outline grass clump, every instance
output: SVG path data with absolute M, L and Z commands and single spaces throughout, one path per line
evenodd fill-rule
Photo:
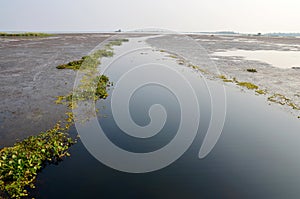
M 287 104 L 295 110 L 299 110 L 300 108 L 294 103 L 290 102 Z
M 123 42 L 127 42 L 130 40 L 126 39 L 117 39 L 112 41 L 107 45 L 114 46 L 121 46 Z
M 246 72 L 257 73 L 257 70 L 255 68 L 251 68 L 246 70 L 248 71 Z
M 130 40 L 123 38 L 125 39 L 116 39 L 112 41 L 111 41 L 107 44 L 104 46 L 108 49 L 112 49 L 113 46 L 121 46 L 123 42 L 127 42 Z
M 67 149 L 75 142 L 64 132 L 69 128 L 69 124 L 62 128 L 60 124 L 56 124 L 54 128 L 35 136 L 31 136 L 18 143 L 11 147 L 7 147 L 0 150 L 0 188 L 2 193 L 12 198 L 20 198 L 28 195 L 27 188 L 35 188 L 34 184 L 37 174 L 46 164 L 59 162 L 64 157 L 69 155 Z
M 179 57 L 175 55 L 169 55 L 169 57 L 175 59 Z
M 112 46 L 120 46 L 123 42 L 127 42 L 130 40 L 126 39 L 117 39 L 110 42 L 105 46 L 106 48 L 107 49 L 98 50 L 94 52 L 90 55 L 86 56 L 83 57 L 79 60 L 72 61 L 66 64 L 62 64 L 57 66 L 56 68 L 59 69 L 66 69 L 79 70 L 82 66 L 85 70 L 86 69 L 96 68 L 100 63 L 99 59 L 100 59 L 103 57 L 112 57 L 114 54 L 112 50 Z
M 233 80 L 228 79 L 225 75 L 219 75 L 221 76 L 217 76 L 224 81 L 222 82 L 233 82 Z
M 241 82 L 237 83 L 237 85 L 248 88 L 249 89 L 258 89 L 258 86 L 249 82 Z
M 82 83 L 79 88 L 79 90 L 77 90 L 73 93 L 66 96 L 57 96 L 57 100 L 54 102 L 57 104 L 62 104 L 66 105 L 71 109 L 76 108 L 76 102 L 80 101 L 89 100 L 91 99 L 95 101 L 99 99 L 105 99 L 109 96 L 107 91 L 111 84 L 108 77 L 104 75 L 99 75 L 101 76 L 96 76 L 91 80 L 86 81 L 82 81 Z
M 79 60 L 72 61 L 66 64 L 59 65 L 55 68 L 60 69 L 68 69 L 79 70 L 81 66 L 85 59 L 85 57 L 83 57 Z
M 269 91 L 260 89 L 258 86 L 252 83 L 248 82 L 242 82 L 238 81 L 235 77 L 233 79 L 229 79 L 224 75 L 222 75 L 216 76 L 221 79 L 225 82 L 233 82 L 237 85 L 251 90 L 255 90 L 256 93 L 262 95 L 266 95 L 269 93 L 267 92 Z M 300 106 L 296 104 L 290 99 L 281 94 L 276 93 L 271 96 L 269 96 L 267 100 L 271 102 L 276 103 L 281 105 L 285 105 L 290 107 L 295 110 L 300 110 Z M 249 72 L 254 72 L 255 70 L 250 69 L 250 71 L 246 70 Z M 300 116 L 297 117 L 300 119 Z M 294 95 L 297 96 L 299 95 Z
M 295 103 L 293 103 L 291 99 L 288 98 L 281 94 L 277 94 L 277 93 L 273 95 L 269 97 L 268 96 L 268 101 L 269 101 L 280 104 L 281 105 L 287 105 L 291 107 L 292 109 L 296 110 L 300 110 L 300 106 L 299 108 Z
M 7 37 L 44 37 L 53 36 L 53 34 L 41 33 L 30 32 L 22 33 L 6 33 L 2 32 L 1 31 L 0 36 Z
M 103 75 L 99 76 L 97 76 L 95 80 L 97 85 L 96 88 L 95 94 L 98 99 L 103 99 L 107 98 L 108 94 L 107 91 L 107 87 L 111 86 L 110 85 L 109 78 L 107 76 Z
M 207 73 L 207 71 L 203 69 L 202 69 L 198 66 L 191 64 L 189 64 L 188 67 L 190 67 L 195 70 L 199 71 L 203 73 Z
M 108 50 L 97 50 L 92 54 L 88 56 L 85 56 L 83 57 L 79 60 L 72 61 L 66 64 L 59 65 L 55 68 L 60 69 L 66 69 L 79 70 L 83 65 L 84 69 L 85 69 L 98 67 L 96 66 L 100 64 L 100 62 L 101 61 L 97 60 L 103 57 L 111 57 L 113 56 L 113 52 Z
M 258 89 L 255 91 L 257 94 L 264 95 L 267 93 L 265 90 Z

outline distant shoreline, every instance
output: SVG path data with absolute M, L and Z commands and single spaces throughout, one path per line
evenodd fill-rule
M 166 32 L 168 31 L 160 30 L 149 30 L 145 29 L 147 30 L 142 30 L 130 31 L 132 30 L 126 31 L 128 30 L 122 31 L 107 30 L 105 31 L 91 31 L 93 30 L 87 31 L 58 31 L 60 30 L 54 31 L 28 31 L 24 30 L 20 31 L 2 30 L 0 30 L 0 35 L 1 33 L 14 34 L 30 33 L 51 34 L 98 34 L 129 33 L 155 33 L 157 34 L 161 32 Z M 181 34 L 208 35 L 231 35 L 252 36 L 257 36 L 278 37 L 300 37 L 300 31 L 299 33 L 295 32 L 270 32 L 262 33 L 258 32 L 256 33 L 252 33 L 228 31 L 178 31 L 177 33 Z M 176 31 L 173 32 L 176 33 Z

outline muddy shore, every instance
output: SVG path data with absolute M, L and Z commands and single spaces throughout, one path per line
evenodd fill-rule
M 193 64 L 197 65 L 205 72 L 202 74 L 208 78 L 214 78 L 219 75 L 224 75 L 230 79 L 235 78 L 242 82 L 250 82 L 260 87 L 259 88 L 268 92 L 269 93 L 263 96 L 267 99 L 275 94 L 280 94 L 289 99 L 298 107 L 300 107 L 300 69 L 283 69 L 275 67 L 267 63 L 261 61 L 249 60 L 239 56 L 217 56 L 213 54 L 219 52 L 223 52 L 231 50 L 265 50 L 288 51 L 300 51 L 300 38 L 278 37 L 262 37 L 252 36 L 230 35 L 190 35 L 188 36 L 191 41 L 189 45 L 186 44 L 187 39 L 180 39 L 181 36 L 171 35 L 173 36 L 165 36 L 148 39 L 147 42 L 158 49 L 162 49 L 180 56 L 188 60 Z M 300 115 L 300 111 L 286 105 L 282 105 L 270 102 L 271 105 L 279 107 L 289 112 L 297 117 Z M 255 68 L 258 72 L 254 73 L 246 72 L 250 68 Z M 236 86 L 234 83 L 226 83 L 227 86 Z M 246 89 L 242 89 L 246 92 L 250 92 Z M 199 45 L 190 45 L 194 43 Z M 216 66 L 212 68 L 212 64 Z M 254 95 L 256 93 L 252 91 Z M 210 73 L 205 73 L 206 71 Z

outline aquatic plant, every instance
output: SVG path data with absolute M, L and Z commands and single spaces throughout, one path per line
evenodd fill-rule
M 264 95 L 267 93 L 265 90 L 258 89 L 255 91 L 257 94 Z
M 72 61 L 66 64 L 59 65 L 55 68 L 60 69 L 68 69 L 79 70 L 79 69 L 86 58 L 84 57 L 81 58 L 83 59 Z
M 97 66 L 101 64 L 100 60 L 104 57 L 112 57 L 114 54 L 112 50 L 112 46 L 118 46 L 125 42 L 130 41 L 127 39 L 118 39 L 111 41 L 105 45 L 105 49 L 97 50 L 91 54 L 83 57 L 79 60 L 70 62 L 67 64 L 60 65 L 55 68 L 60 69 L 66 69 L 81 70 L 83 75 L 81 80 L 81 84 L 75 89 L 73 93 L 66 96 L 57 96 L 55 103 L 58 104 L 65 104 L 71 109 L 75 108 L 77 104 L 76 102 L 90 99 L 96 100 L 100 99 L 104 99 L 108 96 L 107 89 L 111 84 L 108 77 L 104 75 L 97 75 L 98 71 L 97 70 Z
M 170 58 L 175 58 L 173 59 L 179 58 L 175 55 L 169 55 Z
M 3 195 L 7 195 L 12 198 L 20 198 L 28 195 L 28 188 L 35 188 L 34 184 L 37 174 L 46 164 L 59 162 L 63 157 L 71 155 L 66 151 L 75 141 L 66 134 L 66 129 L 68 131 L 69 125 L 62 127 L 60 123 L 57 123 L 54 128 L 51 129 L 36 136 L 31 136 L 15 144 L 11 147 L 7 147 L 0 150 L 0 188 Z
M 112 46 L 121 46 L 123 42 L 127 42 L 130 40 L 126 39 L 118 39 L 111 41 L 108 45 L 107 43 L 107 47 Z
M 229 79 L 224 75 L 220 75 L 217 77 L 223 80 L 223 82 L 232 82 L 234 81 Z
M 190 64 L 188 66 L 194 69 L 195 70 L 199 71 L 203 73 L 207 73 L 207 71 L 203 69 L 198 66 Z
M 108 95 L 107 89 L 111 86 L 111 83 L 108 77 L 104 75 L 99 75 L 101 76 L 95 76 L 94 79 L 86 81 L 82 81 L 82 84 L 79 86 L 79 90 L 74 90 L 76 91 L 71 94 L 69 94 L 65 96 L 57 96 L 55 102 L 56 104 L 60 104 L 67 105 L 68 108 L 73 109 L 77 107 L 77 102 L 80 101 L 89 100 L 91 99 L 95 101 L 99 99 L 106 99 Z
M 268 101 L 269 101 L 280 104 L 281 105 L 285 105 L 289 106 L 293 109 L 296 110 L 300 110 L 300 107 L 296 105 L 296 104 L 292 102 L 292 100 L 288 98 L 281 94 L 276 93 L 272 95 L 273 96 L 268 97 Z
M 99 50 L 88 56 L 85 56 L 83 57 L 79 60 L 72 61 L 66 64 L 59 65 L 55 68 L 60 69 L 67 69 L 78 70 L 83 66 L 84 69 L 95 67 L 100 64 L 100 61 L 98 59 L 102 57 L 109 57 L 113 56 L 113 52 L 112 51 L 104 50 Z
M 112 50 L 112 47 L 115 46 L 120 46 L 123 42 L 127 42 L 130 40 L 126 39 L 117 39 L 115 40 L 114 40 L 105 45 L 106 49 L 105 49 L 98 50 L 89 55 L 83 57 L 79 60 L 72 61 L 66 64 L 62 64 L 57 66 L 56 68 L 59 69 L 73 69 L 71 70 L 87 69 L 96 68 L 100 63 L 99 59 L 100 59 L 103 57 L 112 57 L 114 54 Z
M 95 94 L 98 98 L 99 99 L 105 99 L 108 95 L 107 91 L 107 87 L 109 87 L 109 78 L 107 76 L 103 75 L 99 76 L 97 76 L 95 80 L 97 84 Z
M 68 129 L 74 122 L 73 112 L 66 112 L 67 116 L 63 125 L 59 121 L 55 126 L 55 127 L 45 132 L 41 132 L 36 136 L 31 136 L 20 142 L 18 142 L 11 147 L 6 147 L 0 150 L 0 198 L 6 197 L 17 198 L 28 196 L 28 189 L 35 187 L 34 183 L 38 172 L 46 165 L 59 162 L 65 157 L 70 155 L 67 151 L 70 146 L 77 141 L 73 139 L 67 134 Z M 99 59 L 102 57 L 108 57 L 113 56 L 113 52 L 109 50 L 105 49 L 103 50 L 98 50 L 88 56 L 83 57 L 79 60 L 73 61 L 63 66 L 59 66 L 60 69 L 71 69 L 76 70 L 81 69 L 91 71 L 92 76 L 86 76 L 86 81 L 82 81 L 80 86 L 81 92 L 76 92 L 76 95 L 72 94 L 65 96 L 58 96 L 55 102 L 57 104 L 67 105 L 70 110 L 76 107 L 76 100 L 85 100 L 89 97 L 94 97 L 94 100 L 103 99 L 108 96 L 107 89 L 110 85 L 109 79 L 106 75 L 97 76 L 95 72 L 97 67 L 100 63 Z M 119 41 L 127 41 L 125 40 L 121 40 L 109 45 L 119 45 Z M 96 89 L 92 89 L 94 85 Z
M 249 82 L 241 82 L 237 83 L 237 85 L 248 88 L 249 89 L 258 89 L 258 86 Z

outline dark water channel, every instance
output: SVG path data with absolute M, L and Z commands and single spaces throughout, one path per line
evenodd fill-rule
M 197 96 L 201 115 L 197 135 L 189 149 L 175 162 L 164 168 L 153 172 L 136 174 L 118 171 L 104 165 L 91 155 L 81 141 L 70 148 L 71 157 L 64 160 L 58 165 L 50 165 L 39 174 L 37 184 L 37 189 L 32 192 L 35 198 L 52 199 L 68 198 L 72 199 L 87 198 L 187 198 L 300 198 L 300 121 L 289 114 L 282 111 L 273 105 L 269 106 L 262 97 L 242 92 L 234 88 L 226 88 L 227 106 L 225 123 L 219 140 L 211 152 L 203 159 L 198 159 L 198 153 L 210 123 L 212 108 L 208 87 L 211 93 L 220 83 L 207 80 L 205 81 L 194 71 L 178 64 L 164 53 L 147 48 L 128 53 L 115 60 L 105 72 L 116 84 L 124 72 L 143 63 L 161 63 L 177 68 L 188 78 Z M 159 85 L 151 84 L 136 89 L 129 102 L 129 107 L 132 120 L 141 127 L 150 123 L 148 112 L 152 104 L 160 104 L 165 108 L 167 115 L 166 121 L 160 132 L 153 137 L 145 139 L 132 137 L 122 132 L 112 117 L 111 98 L 114 87 L 110 90 L 110 96 L 105 100 L 99 101 L 96 105 L 100 110 L 101 114 L 98 118 L 100 124 L 109 139 L 116 145 L 125 150 L 137 153 L 144 153 L 157 150 L 169 143 L 174 138 L 180 123 L 180 116 L 181 112 L 177 96 L 169 90 Z M 74 126 L 71 130 L 71 134 L 77 134 Z M 120 52 L 116 48 L 116 53 Z

